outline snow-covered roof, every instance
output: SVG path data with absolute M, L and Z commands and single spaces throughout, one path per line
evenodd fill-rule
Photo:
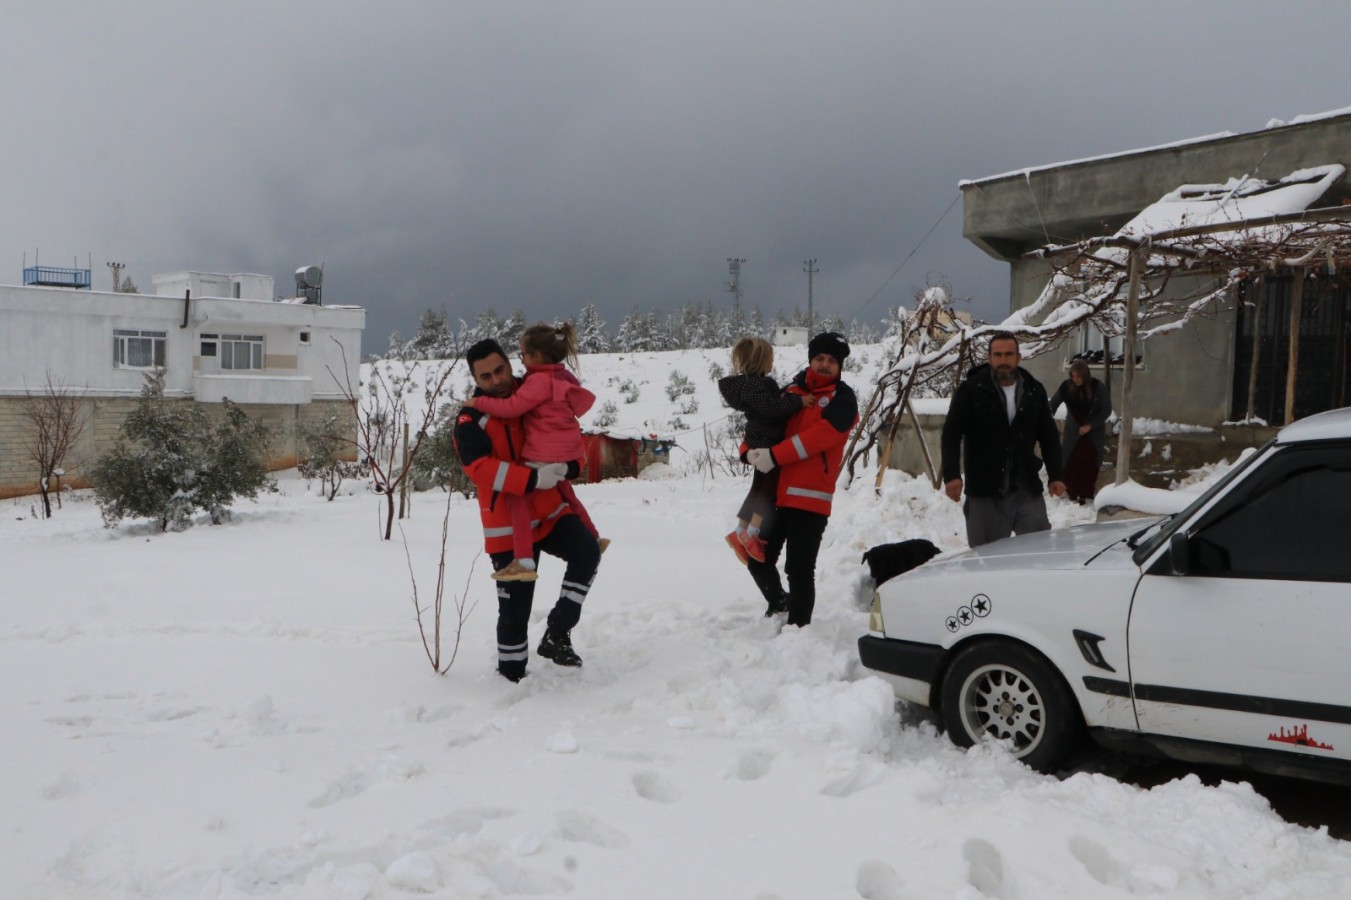
M 1105 160 L 1138 155 L 1221 140 L 1239 136 L 1241 132 L 1223 131 L 1217 133 L 1184 139 L 1172 142 L 1065 161 L 1022 168 L 976 179 L 961 179 L 958 187 L 963 187 L 1017 177 L 1025 177 L 1034 173 Z M 1297 116 L 1288 122 L 1277 119 L 1270 120 L 1264 130 L 1287 127 L 1293 127 L 1334 118 L 1351 115 L 1351 107 L 1324 112 Z
M 1234 224 L 1305 211 L 1345 174 L 1345 166 L 1334 164 L 1298 170 L 1273 183 L 1249 177 L 1232 178 L 1222 184 L 1182 185 L 1147 207 L 1118 230 L 1117 235 L 1137 239 L 1178 229 L 1230 223 Z

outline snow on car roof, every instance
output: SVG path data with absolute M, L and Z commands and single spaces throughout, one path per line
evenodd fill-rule
M 1277 442 L 1283 444 L 1314 440 L 1321 440 L 1351 437 L 1351 407 L 1345 407 L 1313 415 L 1295 422 L 1281 429 L 1277 436 Z

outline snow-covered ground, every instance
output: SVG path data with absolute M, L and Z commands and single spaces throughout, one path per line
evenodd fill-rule
M 5 502 L 0 537 L 7 588 L 0 644 L 0 695 L 6 723 L 0 897 L 483 897 L 569 893 L 583 897 L 1343 897 L 1351 893 L 1351 848 L 1318 832 L 1285 824 L 1244 784 L 1208 788 L 1189 778 L 1146 791 L 1087 773 L 1060 780 L 1032 773 L 991 748 L 961 753 L 916 716 L 897 715 L 887 688 L 857 666 L 854 641 L 866 628 L 858 556 L 870 543 L 920 535 L 959 548 L 960 513 L 921 482 L 890 473 L 877 499 L 869 476 L 839 501 L 821 558 L 819 614 L 810 629 L 779 632 L 721 538 L 744 482 L 687 478 L 629 480 L 581 488 L 598 522 L 615 538 L 574 638 L 587 664 L 574 672 L 537 660 L 520 686 L 494 675 L 493 594 L 478 548 L 474 505 L 451 502 L 450 585 L 475 605 L 462 630 L 459 655 L 447 676 L 433 676 L 417 638 L 403 544 L 376 540 L 378 499 L 358 493 L 327 504 L 287 479 L 280 494 L 242 505 L 232 524 L 158 536 L 138 524 L 107 532 L 88 499 L 69 504 L 50 522 L 30 519 L 26 503 Z M 424 598 L 434 578 L 442 501 L 420 494 L 404 530 Z M 546 560 L 536 618 L 548 609 L 560 570 Z M 1084 518 L 1078 507 L 1053 505 L 1058 526 Z
M 1077 898 L 1094 897 L 1351 897 L 1351 846 L 1281 819 L 1241 778 L 1210 788 L 1191 776 L 1146 791 L 1090 772 L 1059 779 L 1031 772 L 994 747 L 960 752 L 856 663 L 856 639 L 868 628 L 861 551 L 879 542 L 926 536 L 947 550 L 963 547 L 961 512 L 923 481 L 888 472 L 878 497 L 868 470 L 838 500 L 820 557 L 818 612 L 810 628 L 780 630 L 722 539 L 748 479 L 681 473 L 678 459 L 634 479 L 579 487 L 603 533 L 614 538 L 573 638 L 586 666 L 569 671 L 533 657 L 529 678 L 514 685 L 495 675 L 494 601 L 473 501 L 451 498 L 447 589 L 470 603 L 450 672 L 433 675 L 415 625 L 408 560 L 426 602 L 435 580 L 445 495 L 417 494 L 401 541 L 378 541 L 381 501 L 358 486 L 328 504 L 289 474 L 278 493 L 238 505 L 233 522 L 162 535 L 137 522 L 106 531 L 89 497 L 75 497 L 50 521 L 32 518 L 29 500 L 0 502 L 0 707 L 5 725 L 0 783 L 0 898 L 442 898 L 565 895 L 588 898 Z M 562 569 L 545 558 L 531 637 L 537 642 Z M 1087 521 L 1092 511 L 1055 500 L 1050 511 L 1057 527 Z M 449 654 L 456 633 L 453 616 L 442 641 Z

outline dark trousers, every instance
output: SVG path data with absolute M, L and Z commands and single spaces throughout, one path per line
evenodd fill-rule
M 815 566 L 828 516 L 797 509 L 778 507 L 762 527 L 761 536 L 766 544 L 764 564 L 751 559 L 747 567 L 757 586 L 772 610 L 783 607 L 785 595 L 776 565 L 781 552 L 786 548 L 785 572 L 788 584 L 787 603 L 789 625 L 805 626 L 811 622 L 815 599 Z
M 541 552 L 563 559 L 566 563 L 559 596 L 547 619 L 549 630 L 569 632 L 579 620 L 583 603 L 595 578 L 600 556 L 599 543 L 577 515 L 564 514 L 546 537 L 533 545 L 533 558 L 538 562 Z M 529 653 L 528 629 L 536 581 L 497 582 L 498 607 L 497 634 L 499 649 L 498 669 L 507 676 L 519 678 L 525 674 Z M 513 550 L 490 555 L 494 570 L 502 568 L 515 557 Z
M 766 521 L 773 516 L 779 478 L 779 471 L 777 467 L 767 474 L 753 469 L 751 485 L 746 497 L 738 513 L 738 520 L 750 522 L 752 516 L 758 514 Z M 766 523 L 762 522 L 762 529 Z
M 968 536 L 968 546 L 974 548 L 1016 534 L 1021 534 L 1049 530 L 1050 526 L 1044 495 L 1039 491 L 1035 493 L 1023 490 L 1014 490 L 1002 497 L 967 497 L 963 506 Z

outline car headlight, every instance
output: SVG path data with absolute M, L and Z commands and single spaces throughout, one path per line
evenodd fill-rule
M 870 617 L 869 630 L 881 634 L 885 633 L 880 596 L 877 592 L 874 592 L 870 612 Z

